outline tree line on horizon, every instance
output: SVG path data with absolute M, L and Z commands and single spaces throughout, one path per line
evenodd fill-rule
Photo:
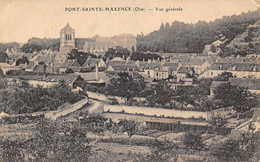
M 221 19 L 217 19 L 214 21 L 207 22 L 203 21 L 199 21 L 195 24 L 188 24 L 183 22 L 175 21 L 170 25 L 169 22 L 161 24 L 160 29 L 152 32 L 146 35 L 141 34 L 137 35 L 137 51 L 144 52 L 150 51 L 153 52 L 165 52 L 188 53 L 200 53 L 203 51 L 205 44 L 210 44 L 215 41 L 220 39 L 221 37 L 225 36 L 226 40 L 225 44 L 221 46 L 222 50 L 225 53 L 224 49 L 226 45 L 230 43 L 237 35 L 243 33 L 248 25 L 253 24 L 259 20 L 259 10 L 253 12 L 243 13 L 240 15 L 225 16 Z M 59 38 L 39 38 L 33 37 L 28 40 L 28 42 L 21 47 L 17 42 L 5 43 L 0 43 L 0 51 L 6 51 L 6 49 L 17 48 L 21 48 L 21 52 L 30 53 L 37 52 L 44 49 L 55 51 L 59 51 L 60 43 Z M 82 46 L 87 39 L 77 38 L 76 41 L 76 45 Z
M 195 24 L 189 24 L 177 21 L 173 21 L 171 25 L 168 22 L 165 24 L 162 23 L 160 29 L 150 33 L 151 34 L 145 35 L 141 34 L 137 36 L 137 50 L 147 52 L 145 51 L 158 52 L 166 52 L 187 53 L 191 52 L 200 53 L 202 52 L 206 44 L 210 44 L 224 36 L 227 40 L 223 46 L 222 51 L 226 45 L 239 34 L 245 31 L 246 27 L 251 24 L 254 24 L 259 18 L 259 10 L 253 12 L 243 13 L 240 15 L 225 16 L 221 19 L 217 19 L 214 21 L 207 22 L 203 21 L 199 21 Z

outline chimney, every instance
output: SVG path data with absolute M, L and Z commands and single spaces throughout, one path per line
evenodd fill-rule
M 140 60 L 136 61 L 136 64 L 139 68 L 140 66 L 140 61 L 138 61 Z
M 126 64 L 127 63 L 130 61 L 130 57 L 129 56 L 126 60 Z
M 96 68 L 95 77 L 96 81 L 98 81 L 98 74 L 99 68 L 98 67 L 98 63 L 96 63 L 95 68 Z
M 166 62 L 164 58 L 161 62 L 161 67 L 164 63 L 165 65 L 165 63 Z

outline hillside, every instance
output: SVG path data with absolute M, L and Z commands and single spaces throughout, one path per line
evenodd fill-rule
M 147 35 L 138 35 L 137 40 L 137 49 L 140 51 L 148 51 L 157 52 L 161 51 L 166 52 L 191 52 L 200 53 L 203 51 L 205 44 L 210 44 L 216 40 L 220 39 L 220 35 L 225 37 L 227 40 L 222 49 L 228 44 L 238 35 L 242 33 L 246 30 L 248 26 L 255 23 L 259 18 L 259 10 L 253 12 L 243 13 L 240 15 L 225 16 L 221 19 L 217 19 L 214 21 L 209 23 L 200 21 L 195 24 L 186 24 L 182 22 L 174 21 L 171 25 L 168 23 L 161 25 L 160 29 L 151 33 Z
M 251 25 L 248 26 L 244 32 L 236 36 L 224 49 L 224 51 L 223 51 L 226 56 L 235 55 L 235 56 L 237 55 L 244 56 L 248 54 L 260 54 L 260 21 L 257 21 L 255 24 Z

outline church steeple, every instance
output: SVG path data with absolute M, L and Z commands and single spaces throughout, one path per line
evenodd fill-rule
M 68 22 L 67 25 L 65 27 L 61 29 L 60 34 L 60 52 L 62 52 L 66 53 L 70 52 L 70 50 L 75 48 L 75 31 L 69 24 Z

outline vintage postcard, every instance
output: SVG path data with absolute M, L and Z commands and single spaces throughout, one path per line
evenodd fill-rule
M 0 162 L 126 162 L 256 162 L 260 160 L 260 9 L 260 0 L 111 0 L 0 0 Z

